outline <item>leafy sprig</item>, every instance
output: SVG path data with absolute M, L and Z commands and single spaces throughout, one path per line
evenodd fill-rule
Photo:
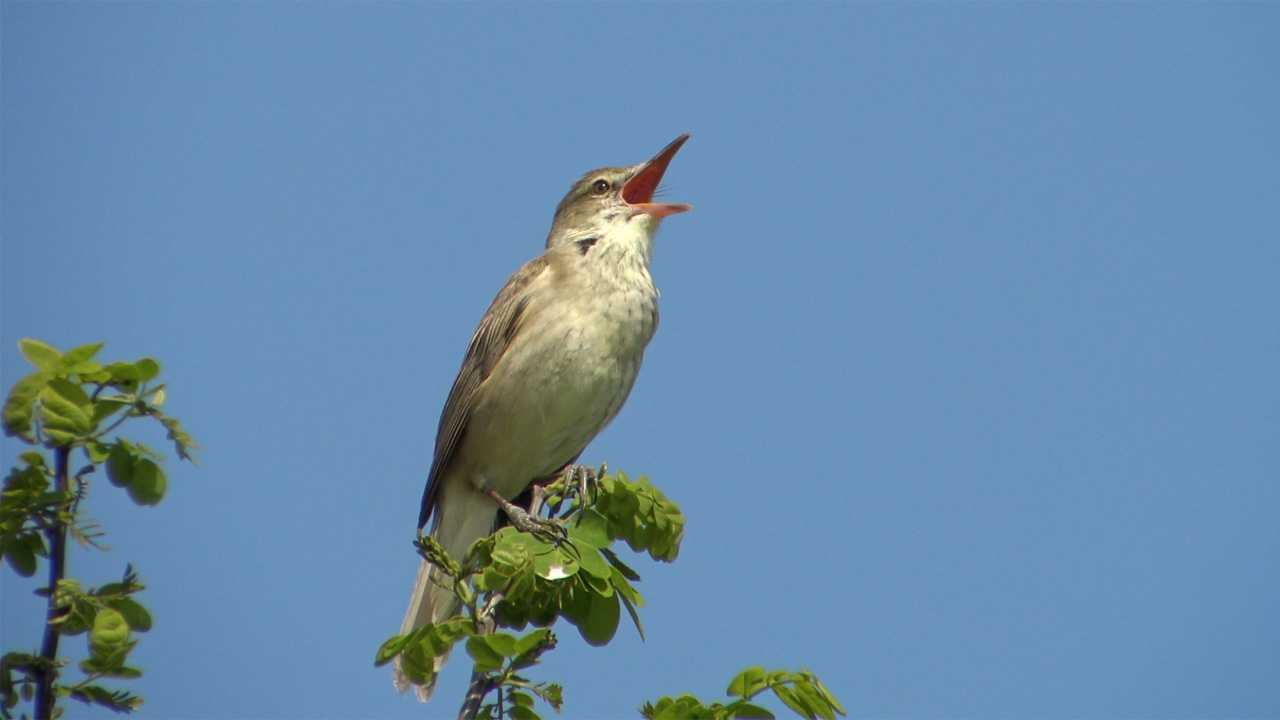
M 837 714 L 843 716 L 847 713 L 835 697 L 813 673 L 804 670 L 797 672 L 782 670 L 766 671 L 763 667 L 753 666 L 742 671 L 730 681 L 726 693 L 737 700 L 707 704 L 692 695 L 686 694 L 675 697 L 663 697 L 652 703 L 644 703 L 640 714 L 647 720 L 705 720 L 758 719 L 771 720 L 776 717 L 771 711 L 751 701 L 769 690 L 798 716 L 812 720 L 835 720 Z
M 563 532 L 534 535 L 507 526 L 473 544 L 462 559 L 452 558 L 431 536 L 420 536 L 415 542 L 421 556 L 436 567 L 462 603 L 459 615 L 388 639 L 379 650 L 374 663 L 381 665 L 400 657 L 402 672 L 416 683 L 434 682 L 435 665 L 462 641 L 475 666 L 470 690 L 461 717 L 536 719 L 535 698 L 541 698 L 558 712 L 564 699 L 558 684 L 533 682 L 522 674 L 557 643 L 549 627 L 562 617 L 591 645 L 604 645 L 614 637 L 625 607 L 640 635 L 644 635 L 638 612 L 645 602 L 634 585 L 641 577 L 617 555 L 616 544 L 622 541 L 633 551 L 667 563 L 677 558 L 686 522 L 679 508 L 645 478 L 631 480 L 623 473 L 605 474 L 603 468 L 586 483 L 575 482 L 571 473 L 536 491 L 532 509 L 547 508 L 548 521 L 558 524 Z M 752 700 L 769 691 L 802 717 L 829 720 L 845 711 L 812 672 L 772 671 L 752 666 L 735 677 L 729 686 L 730 702 L 707 704 L 690 695 L 663 698 L 640 709 L 649 720 L 772 718 L 772 713 Z M 496 699 L 484 704 L 480 699 L 496 691 Z M 525 630 L 534 627 L 520 636 L 500 629 Z
M 114 434 L 127 420 L 150 417 L 161 425 L 179 457 L 192 462 L 196 443 L 176 419 L 161 410 L 166 398 L 165 385 L 156 382 L 161 366 L 152 358 L 102 364 L 96 359 L 103 343 L 83 345 L 64 352 L 36 339 L 24 338 L 18 348 L 35 370 L 15 383 L 0 410 L 0 418 L 5 434 L 35 448 L 19 455 L 20 464 L 8 473 L 0 499 L 0 555 L 19 576 L 32 577 L 43 557 L 50 565 L 50 581 L 35 592 L 46 597 L 49 608 L 44 641 L 40 653 L 12 651 L 0 656 L 0 717 L 10 718 L 19 701 L 36 701 L 36 715 L 59 715 L 56 698 L 69 698 L 123 712 L 138 708 L 143 701 L 133 693 L 101 686 L 99 680 L 138 678 L 142 671 L 126 663 L 137 642 L 133 635 L 150 630 L 151 615 L 133 596 L 144 588 L 130 565 L 121 581 L 90 590 L 65 575 L 66 537 L 100 550 L 101 527 L 85 517 L 80 507 L 88 492 L 92 474 L 105 465 L 107 479 L 140 506 L 156 506 L 164 497 L 168 484 L 160 454 L 142 444 Z M 58 637 L 87 634 L 89 656 L 78 665 L 84 677 L 73 684 L 56 684 L 65 663 L 57 657 Z M 75 452 L 83 456 L 85 464 L 73 474 L 69 468 Z M 54 462 L 49 464 L 40 449 L 53 451 Z
M 605 645 L 615 636 L 624 606 L 642 638 L 643 631 L 638 612 L 645 602 L 633 583 L 640 581 L 639 574 L 619 558 L 612 545 L 621 539 L 635 551 L 668 562 L 676 558 L 684 527 L 684 516 L 647 479 L 629 480 L 623 472 L 605 476 L 603 469 L 587 483 L 576 483 L 567 475 L 539 490 L 538 508 L 546 508 L 547 520 L 561 526 L 561 541 L 547 535 L 536 536 L 507 526 L 473 544 L 461 561 L 450 557 L 431 536 L 420 536 L 416 542 L 420 554 L 447 578 L 461 602 L 460 615 L 391 638 L 380 648 L 374 663 L 383 665 L 399 656 L 403 673 L 416 683 L 432 682 L 437 658 L 444 658 L 463 638 L 484 690 L 501 690 L 499 701 L 478 706 L 478 717 L 537 718 L 532 699 L 538 696 L 558 710 L 563 697 L 559 685 L 534 683 L 520 674 L 556 643 L 549 626 L 563 616 L 590 645 Z M 522 631 L 531 626 L 535 628 L 521 635 L 493 630 L 500 628 Z

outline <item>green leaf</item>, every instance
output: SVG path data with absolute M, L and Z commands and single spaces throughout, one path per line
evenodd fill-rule
M 607 561 L 603 558 L 598 550 L 592 547 L 586 546 L 579 546 L 580 552 L 579 562 L 582 570 L 598 578 L 602 578 L 606 579 L 611 577 L 613 569 Z
M 122 439 L 111 445 L 106 464 L 108 478 L 111 483 L 118 487 L 129 487 L 133 481 L 134 473 L 135 457 L 128 442 Z
M 400 654 L 401 670 L 411 681 L 420 684 L 425 684 L 435 675 L 434 668 L 434 658 L 421 643 L 407 643 Z
M 643 596 L 634 588 L 623 574 L 616 567 L 611 568 L 610 585 L 624 598 L 632 602 L 638 607 L 643 607 L 644 603 Z
M 474 660 L 476 669 L 482 671 L 495 671 L 500 669 L 503 663 L 503 657 L 490 647 L 483 636 L 472 636 L 466 643 L 467 652 Z
M 773 686 L 773 693 L 786 704 L 791 709 L 799 715 L 806 718 L 815 718 L 815 713 L 802 698 L 802 697 L 790 688 L 783 686 Z
M 133 475 L 132 480 L 128 487 L 129 496 L 136 504 L 144 506 L 154 506 L 162 500 L 167 488 L 167 479 L 162 469 L 152 460 L 145 458 L 136 461 L 133 467 Z
M 518 705 L 513 705 L 507 709 L 508 716 L 514 720 L 541 720 L 541 716 L 529 707 Z
M 48 553 L 45 544 L 43 536 L 37 532 L 30 532 L 23 535 L 19 535 L 15 540 L 22 544 L 35 555 L 38 557 L 47 557 Z
M 594 646 L 602 646 L 608 643 L 616 633 L 620 618 L 620 604 L 616 594 L 610 596 L 606 598 L 594 593 L 590 593 L 590 609 L 585 621 L 578 625 L 579 632 L 588 643 Z
M 110 396 L 102 396 L 93 402 L 93 417 L 95 421 L 99 423 L 122 409 L 126 408 L 133 404 L 135 398 L 131 395 L 114 395 Z
M 2 413 L 4 431 L 7 435 L 19 438 L 33 443 L 35 438 L 32 428 L 32 416 L 33 404 L 51 376 L 44 372 L 35 372 L 24 377 L 12 387 L 4 405 Z
M 748 698 L 754 695 L 764 688 L 766 680 L 766 672 L 762 666 L 751 666 L 742 671 L 731 680 L 726 693 L 731 696 Z
M 127 645 L 129 640 L 129 626 L 122 613 L 112 608 L 102 608 L 97 613 L 93 621 L 89 639 L 91 651 L 94 656 L 108 656 L 116 654 L 121 647 Z
M 635 606 L 630 598 L 625 594 L 619 591 L 618 596 L 628 613 L 639 636 L 642 641 L 646 640 L 644 629 Z
M 18 343 L 21 352 L 26 359 L 39 370 L 50 372 L 56 372 L 61 369 L 62 361 L 62 354 L 55 348 L 39 340 L 31 338 L 21 338 Z
M 63 687 L 58 689 L 71 698 L 89 704 L 94 704 L 102 706 L 117 712 L 127 713 L 137 709 L 142 705 L 142 699 L 122 690 L 110 690 L 98 685 L 89 685 L 85 686 Z
M 563 689 L 559 684 L 553 683 L 547 683 L 532 687 L 532 690 L 547 703 L 557 712 L 561 710 L 563 703 Z
M 61 378 L 50 379 L 47 389 L 54 391 L 59 398 L 74 405 L 78 409 L 87 415 L 92 403 L 89 397 L 79 385 Z
M 571 538 L 576 542 L 588 545 L 594 548 L 607 548 L 611 543 L 608 530 L 608 520 L 598 512 L 592 509 L 588 509 L 579 515 L 570 532 Z
M 652 516 L 654 504 L 652 500 L 644 494 L 636 492 L 637 510 L 637 514 L 643 516 L 646 520 Z
M 654 720 L 703 720 L 714 717 L 710 709 L 705 706 L 694 696 L 686 694 L 675 698 L 666 697 L 660 698 L 655 705 L 646 705 L 642 710 L 645 716 Z
M 90 434 L 95 426 L 92 417 L 92 404 L 88 397 L 79 386 L 61 378 L 54 378 L 39 392 L 42 425 L 47 434 L 59 444 L 65 444 L 76 437 Z
M 507 695 L 508 701 L 517 706 L 532 708 L 535 701 L 533 695 L 523 692 L 515 690 L 510 690 Z
M 847 712 L 834 695 L 821 681 L 818 677 L 811 672 L 803 670 L 800 674 L 821 696 L 833 710 L 841 715 L 846 715 Z
M 821 695 L 816 688 L 807 683 L 797 682 L 794 688 L 795 693 L 803 699 L 806 705 L 810 706 L 818 716 L 824 718 L 824 720 L 835 720 L 835 715 L 830 706 Z
M 152 619 L 148 610 L 130 597 L 122 597 L 106 603 L 112 608 L 121 613 L 130 628 L 135 631 L 146 632 L 152 628 Z
M 195 463 L 193 453 L 199 446 L 192 436 L 183 429 L 178 420 L 172 417 L 155 412 L 155 417 L 167 431 L 167 438 L 174 443 L 175 451 L 181 459 Z
M 561 614 L 576 626 L 580 626 L 588 619 L 591 609 L 591 599 L 596 593 L 587 586 L 580 576 L 577 582 L 561 595 Z
M 630 567 L 623 562 L 611 549 L 606 548 L 601 550 L 606 559 L 628 580 L 633 582 L 637 582 L 641 580 L 640 575 Z
M 35 553 L 27 544 L 19 542 L 12 542 L 5 545 L 4 550 L 4 558 L 18 575 L 22 577 L 32 577 L 37 570 L 37 562 Z
M 772 712 L 760 706 L 750 703 L 744 702 L 734 703 L 732 717 L 735 718 L 757 720 L 774 720 L 775 716 Z
M 79 346 L 68 351 L 62 355 L 61 360 L 64 367 L 71 368 L 85 362 L 92 360 L 105 344 L 101 342 L 98 342 Z
M 375 666 L 382 666 L 396 657 L 402 650 L 410 638 L 409 634 L 393 636 L 384 642 L 379 648 L 375 657 Z
M 92 441 L 87 443 L 83 446 L 89 461 L 95 465 L 106 462 L 109 458 L 112 445 L 96 441 Z
M 534 570 L 537 575 L 547 580 L 560 580 L 571 576 L 577 573 L 580 565 L 576 559 L 568 556 L 565 552 L 558 548 L 550 548 L 549 550 L 538 553 L 534 556 Z
M 532 650 L 546 642 L 551 633 L 550 629 L 542 628 L 530 632 L 517 640 L 513 654 L 516 656 L 522 655 Z
M 505 657 L 513 657 L 517 654 L 516 650 L 517 646 L 517 638 L 509 633 L 501 632 L 496 632 L 489 635 L 481 636 L 490 649 L 499 655 Z
M 580 578 L 581 582 L 601 596 L 607 597 L 611 596 L 615 593 L 615 589 L 609 579 L 603 578 L 587 573 L 579 573 L 577 577 Z
M 144 382 L 154 378 L 160 374 L 160 367 L 157 361 L 149 357 L 145 357 L 132 364 L 137 371 L 139 380 Z
M 19 459 L 33 467 L 42 469 L 47 468 L 44 456 L 40 453 L 35 451 L 25 451 L 19 455 Z
M 103 369 L 110 375 L 113 382 L 128 385 L 139 381 L 141 376 L 139 370 L 134 364 L 121 362 L 112 362 Z

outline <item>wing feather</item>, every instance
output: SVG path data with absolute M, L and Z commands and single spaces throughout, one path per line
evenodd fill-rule
M 443 477 L 462 442 L 471 413 L 475 405 L 476 393 L 518 334 L 530 299 L 529 286 L 549 268 L 547 256 L 541 256 L 528 262 L 513 274 L 491 304 L 474 332 L 461 367 L 448 396 L 439 422 L 432 465 L 424 491 L 418 524 L 419 529 L 425 526 L 437 505 Z

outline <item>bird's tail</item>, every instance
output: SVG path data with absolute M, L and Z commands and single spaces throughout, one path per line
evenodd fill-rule
M 461 561 L 472 543 L 492 532 L 496 515 L 496 507 L 491 498 L 468 487 L 460 492 L 444 494 L 437 510 L 438 521 L 432 532 L 433 536 L 455 560 Z M 451 588 L 449 579 L 441 575 L 435 567 L 424 560 L 420 564 L 400 634 L 404 634 L 424 625 L 436 623 L 453 616 L 457 611 L 460 603 Z M 413 683 L 404 675 L 398 656 L 393 667 L 395 688 L 404 693 Z M 415 686 L 416 696 L 423 702 L 429 700 L 435 688 L 435 678 L 428 684 Z M 436 659 L 435 670 L 438 673 L 447 660 L 447 656 Z

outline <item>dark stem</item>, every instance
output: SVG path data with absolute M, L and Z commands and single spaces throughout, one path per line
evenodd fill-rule
M 500 690 L 488 673 L 473 669 L 467 693 L 458 715 L 458 720 L 474 720 L 485 696 L 496 688 Z M 493 616 L 502 597 L 500 593 L 493 593 L 485 604 L 479 608 L 477 622 L 490 633 L 494 628 L 495 622 Z M 528 512 L 535 519 L 542 510 L 545 495 L 545 488 L 535 484 L 532 488 L 532 492 Z M 501 707 L 501 695 L 499 695 L 499 704 Z
M 47 619 L 44 631 L 41 656 L 46 661 L 37 672 L 38 678 L 35 700 L 35 720 L 51 720 L 55 703 L 54 684 L 57 674 L 56 663 L 60 636 L 52 622 L 60 614 L 55 597 L 58 584 L 65 574 L 67 524 L 59 519 L 45 530 L 50 547 L 49 579 L 47 589 Z M 70 447 L 57 447 L 55 451 L 55 478 L 58 492 L 65 495 L 70 493 L 69 463 Z
M 494 687 L 493 681 L 489 678 L 487 673 L 477 670 L 473 670 L 468 690 L 458 716 L 459 720 L 475 720 L 484 698 Z

